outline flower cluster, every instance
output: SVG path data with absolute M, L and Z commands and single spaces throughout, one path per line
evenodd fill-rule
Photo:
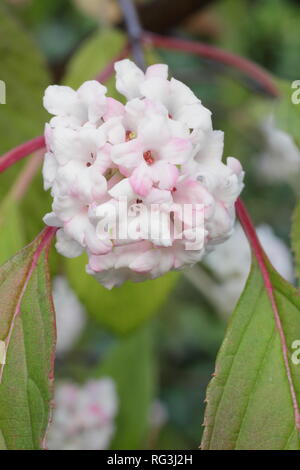
M 108 378 L 104 378 L 99 380 L 91 380 L 81 387 L 72 383 L 61 383 L 56 387 L 54 416 L 47 435 L 47 445 L 50 450 L 102 450 L 108 448 L 112 437 L 115 430 L 114 421 L 117 411 L 118 405 L 114 382 Z
M 126 280 L 140 281 L 158 277 L 170 270 L 182 268 L 200 261 L 207 250 L 226 239 L 231 233 L 235 217 L 234 204 L 243 187 L 243 172 L 239 161 L 232 157 L 228 158 L 226 164 L 221 161 L 223 150 L 223 133 L 212 129 L 211 114 L 187 86 L 175 79 L 168 80 L 168 67 L 163 64 L 151 65 L 144 74 L 131 60 L 125 59 L 115 64 L 117 89 L 127 100 L 126 105 L 106 95 L 106 88 L 96 81 L 85 82 L 77 91 L 65 86 L 49 86 L 45 92 L 44 106 L 54 116 L 46 126 L 45 133 L 47 148 L 43 170 L 45 190 L 51 188 L 53 199 L 52 212 L 44 217 L 45 224 L 58 227 L 56 248 L 63 256 L 76 257 L 84 251 L 88 254 L 87 272 L 108 288 L 122 284 Z M 126 209 L 122 204 L 126 199 Z

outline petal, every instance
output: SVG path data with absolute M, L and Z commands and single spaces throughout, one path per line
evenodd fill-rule
M 170 102 L 170 82 L 162 78 L 156 77 L 147 78 L 141 85 L 140 88 L 142 95 L 151 100 L 157 101 L 161 103 L 169 110 Z
M 93 165 L 94 169 L 94 171 L 104 174 L 109 169 L 114 167 L 114 165 L 111 159 L 111 145 L 107 144 L 106 144 L 98 151 L 96 157 L 95 161 Z
M 84 245 L 85 236 L 85 232 L 88 227 L 90 223 L 87 216 L 87 213 L 78 213 L 78 214 L 74 216 L 74 217 L 64 224 L 64 229 L 65 233 L 73 239 L 77 241 L 80 245 Z
M 217 203 L 215 207 L 215 211 L 214 216 L 206 225 L 206 227 L 209 233 L 209 239 L 216 243 L 224 240 L 230 233 L 234 225 L 235 215 L 234 211 L 227 211 L 223 204 Z
M 78 98 L 76 91 L 71 88 L 67 86 L 52 85 L 48 86 L 45 92 L 43 100 L 43 104 L 46 110 L 50 113 L 54 115 L 60 116 L 64 116 L 71 115 L 75 111 L 81 110 L 81 105 Z
M 128 169 L 133 170 L 142 160 L 143 147 L 138 139 L 135 139 L 130 141 L 118 144 L 112 147 L 111 156 L 112 161 L 116 164 Z
M 197 145 L 197 141 L 201 141 L 200 142 L 201 149 L 195 154 L 195 160 L 201 163 L 206 163 L 209 165 L 214 161 L 221 161 L 223 153 L 224 143 L 224 133 L 221 131 L 215 131 L 209 132 L 203 140 L 203 134 L 201 133 L 198 138 L 194 130 L 192 134 L 193 143 Z
M 81 207 L 82 203 L 76 199 L 66 195 L 59 194 L 59 195 L 55 197 L 52 206 L 53 210 L 62 221 L 66 222 L 68 221 L 77 214 Z
M 164 64 L 156 64 L 149 66 L 146 71 L 146 79 L 154 78 L 155 77 L 167 80 L 168 76 L 168 65 Z
M 138 242 L 123 246 L 115 248 L 116 253 L 115 268 L 117 269 L 129 267 L 132 262 L 141 254 L 147 251 L 151 247 L 151 243 L 147 241 Z
M 200 101 L 195 95 L 189 87 L 180 81 L 175 79 L 176 78 L 172 78 L 170 81 L 170 91 L 173 103 L 175 108 L 181 108 L 182 106 L 195 104 L 196 103 L 200 103 Z
M 138 136 L 143 143 L 144 148 L 143 151 L 150 150 L 154 149 L 159 151 L 162 145 L 166 143 L 171 136 L 170 130 L 168 126 L 168 121 L 167 117 L 161 115 L 153 114 L 149 116 L 146 116 L 138 126 Z
M 151 172 L 147 164 L 142 163 L 136 168 L 135 168 L 132 174 L 129 179 L 131 185 L 134 192 L 142 197 L 143 197 L 148 195 L 153 185 L 153 182 L 151 176 Z
M 136 198 L 136 195 L 132 188 L 132 187 L 128 178 L 125 178 L 114 186 L 113 188 L 108 191 L 111 196 L 116 199 L 124 199 L 131 200 Z
M 90 167 L 84 169 L 80 178 L 78 178 L 77 185 L 78 189 L 85 200 L 90 202 L 90 203 L 94 202 L 98 202 L 102 201 L 105 197 L 107 193 L 107 181 L 105 177 L 101 174 L 94 170 L 94 164 Z
M 113 267 L 114 267 L 116 257 L 114 253 L 112 252 L 109 253 L 105 255 L 90 255 L 89 258 L 89 268 L 95 272 L 99 272 L 107 270 Z
M 156 263 L 156 259 L 155 252 L 154 250 L 150 250 L 136 257 L 133 262 L 130 263 L 129 268 L 137 272 L 148 272 L 152 270 Z
M 124 105 L 115 99 L 110 97 L 109 96 L 106 100 L 106 110 L 103 116 L 104 121 L 107 121 L 112 118 L 117 117 L 124 116 L 125 112 L 125 108 Z
M 227 160 L 227 165 L 236 175 L 240 175 L 243 171 L 243 169 L 241 163 L 236 158 L 232 157 L 228 157 Z
M 165 161 L 160 160 L 154 163 L 150 168 L 153 181 L 157 184 L 160 189 L 164 189 L 169 190 L 173 189 L 177 182 L 179 175 L 179 171 L 176 166 Z
M 160 189 L 153 187 L 152 188 L 148 194 L 143 200 L 146 205 L 155 204 L 171 204 L 173 203 L 173 199 L 170 191 Z
M 95 228 L 94 228 L 91 223 L 86 230 L 85 232 L 85 236 L 84 241 L 88 249 L 92 254 L 97 255 L 101 255 L 106 254 L 110 252 L 112 248 L 112 242 L 108 239 L 104 240 L 100 240 L 97 236 Z
M 46 147 L 47 152 L 50 152 L 51 150 L 52 132 L 52 129 L 49 123 L 46 123 L 45 126 L 44 131 L 44 135 L 45 139 Z
M 129 100 L 140 96 L 140 86 L 144 79 L 144 74 L 133 62 L 128 59 L 124 59 L 115 63 L 116 79 L 116 89 L 122 94 Z
M 182 182 L 176 186 L 176 190 L 173 194 L 173 198 L 175 203 L 182 204 L 190 204 L 195 205 L 199 204 L 204 206 L 206 214 L 211 214 L 214 209 L 214 198 L 201 184 L 196 181 L 190 179 Z
M 59 229 L 56 234 L 57 240 L 55 245 L 58 252 L 64 256 L 68 257 L 69 258 L 73 258 L 79 256 L 83 251 L 83 247 L 65 233 L 63 229 Z
M 43 218 L 44 223 L 49 226 L 56 227 L 60 227 L 62 226 L 62 222 L 60 220 L 56 215 L 54 212 L 50 212 L 52 213 L 47 213 Z
M 194 104 L 185 105 L 179 108 L 175 108 L 173 115 L 174 119 L 177 119 L 187 125 L 191 129 L 199 128 L 205 131 L 212 130 L 211 111 L 206 108 L 199 102 Z
M 188 160 L 191 155 L 193 147 L 191 142 L 189 139 L 185 139 L 173 137 L 166 144 L 162 146 L 159 153 L 161 158 L 166 161 L 173 164 L 183 164 Z
M 81 127 L 78 131 L 78 137 L 83 147 L 86 151 L 86 155 L 89 155 L 91 153 L 95 153 L 99 149 L 103 147 L 106 142 L 106 136 L 104 131 L 103 126 L 97 128 L 89 123 L 88 123 Z
M 79 158 L 86 158 L 87 153 L 85 148 L 79 137 L 79 134 L 75 130 L 68 128 L 64 128 L 58 127 L 53 129 L 52 138 L 52 149 L 56 159 L 60 165 L 64 165 L 75 157 Z
M 52 187 L 53 183 L 54 183 L 57 171 L 58 166 L 54 156 L 52 153 L 46 153 L 44 159 L 43 167 L 42 171 L 44 183 L 44 189 L 47 190 Z
M 168 124 L 169 127 L 171 132 L 172 137 L 176 137 L 180 138 L 189 139 L 189 137 L 192 141 L 192 135 L 193 135 L 190 131 L 189 127 L 185 124 L 183 122 L 177 121 L 173 119 L 169 119 Z
M 126 133 L 120 117 L 113 117 L 105 122 L 101 127 L 101 128 L 106 136 L 107 141 L 111 144 L 118 144 L 124 142 L 125 142 Z
M 86 268 L 86 272 L 89 274 L 93 275 L 94 278 L 102 285 L 107 289 L 111 290 L 112 288 L 121 286 L 128 278 L 127 273 L 124 271 L 112 269 L 106 271 L 96 272 L 96 273 L 92 271 L 88 265 Z
M 95 80 L 91 80 L 83 83 L 77 91 L 78 96 L 81 101 L 87 108 L 88 120 L 93 123 L 95 123 L 102 117 L 106 110 L 106 99 L 105 95 L 107 91 L 106 87 L 101 84 Z

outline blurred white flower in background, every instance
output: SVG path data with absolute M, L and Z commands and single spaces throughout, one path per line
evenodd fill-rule
M 211 290 L 210 295 L 213 301 L 221 312 L 231 312 L 234 308 L 243 290 L 250 270 L 251 260 L 251 253 L 248 241 L 240 224 L 237 224 L 233 235 L 216 250 L 208 255 L 204 260 L 204 264 L 213 272 L 219 283 L 214 284 Z M 266 253 L 274 267 L 287 281 L 293 282 L 294 278 L 293 263 L 292 257 L 288 248 L 282 240 L 274 234 L 273 230 L 269 225 L 264 224 L 257 227 L 257 234 L 262 245 Z
M 57 355 L 61 355 L 69 351 L 79 337 L 86 323 L 86 313 L 84 307 L 79 301 L 75 293 L 71 288 L 67 280 L 64 276 L 56 276 L 53 281 L 53 299 L 56 315 L 57 338 L 56 353 Z
M 114 423 L 118 408 L 118 400 L 114 382 L 109 378 L 103 378 L 98 380 L 91 380 L 82 385 L 77 385 L 69 382 L 62 383 L 57 385 L 55 395 L 55 407 L 52 421 L 47 436 L 47 447 L 51 450 L 99 450 L 108 449 L 115 430 L 115 425 Z
M 276 127 L 273 116 L 269 116 L 261 125 L 260 129 L 265 143 L 265 149 L 263 153 L 259 155 L 257 163 L 257 168 L 259 172 L 264 178 L 271 182 L 286 181 L 294 184 L 299 181 L 300 171 L 300 151 L 293 138 L 287 133 Z
M 149 414 L 149 430 L 147 446 L 148 449 L 153 449 L 157 448 L 159 435 L 162 429 L 167 423 L 169 419 L 169 413 L 167 408 L 165 404 L 159 399 L 155 399 L 152 403 L 150 407 Z
M 159 429 L 163 427 L 166 423 L 168 420 L 169 416 L 168 411 L 165 404 L 161 401 L 161 400 L 157 399 L 152 402 L 150 409 L 150 417 L 149 415 L 150 423 L 150 427 L 155 429 Z

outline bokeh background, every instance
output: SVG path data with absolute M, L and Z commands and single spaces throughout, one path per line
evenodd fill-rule
M 238 256 L 238 242 L 234 250 L 219 256 L 219 264 L 224 268 L 221 274 L 207 261 L 187 273 L 172 273 L 157 280 L 137 285 L 128 283 L 109 292 L 84 273 L 85 258 L 66 260 L 51 251 L 51 269 L 54 280 L 54 299 L 57 307 L 59 344 L 56 363 L 56 384 L 68 382 L 83 388 L 88 381 L 108 377 L 114 382 L 117 405 L 111 437 L 102 446 L 114 449 L 197 449 L 201 440 L 205 393 L 230 314 L 249 269 L 249 254 L 244 246 L 245 259 Z M 248 58 L 267 69 L 282 92 L 282 99 L 271 99 L 258 83 L 223 65 L 184 53 L 147 49 L 148 62 L 166 62 L 172 75 L 188 84 L 213 113 L 214 128 L 225 130 L 225 156 L 232 155 L 240 159 L 246 170 L 246 185 L 243 196 L 256 225 L 268 224 L 274 235 L 266 243 L 271 245 L 275 236 L 288 247 L 292 212 L 299 192 L 300 156 L 298 148 L 300 115 L 298 109 L 290 111 L 291 82 L 300 78 L 300 2 L 289 0 L 219 0 L 214 1 L 164 0 L 136 1 L 143 27 L 148 30 L 214 45 Z M 117 0 L 0 0 L 0 79 L 5 81 L 7 89 L 7 103 L 0 106 L 0 153 L 4 152 L 25 140 L 41 134 L 48 116 L 42 107 L 43 91 L 49 83 L 63 83 L 75 87 L 97 75 L 118 52 L 127 39 Z M 5 261 L 15 250 L 33 239 L 43 226 L 42 217 L 50 209 L 50 196 L 43 191 L 40 171 L 14 210 L 15 229 L 0 254 L 1 262 Z M 0 197 L 5 200 L 25 162 L 10 169 L 0 180 Z M 225 289 L 226 276 L 239 280 L 238 291 L 233 293 Z M 109 89 L 112 96 L 117 95 L 110 80 Z M 275 248 L 273 263 L 280 248 Z M 232 268 L 232 257 L 237 260 Z

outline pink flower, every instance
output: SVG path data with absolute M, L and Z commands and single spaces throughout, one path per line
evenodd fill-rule
M 50 450 L 100 450 L 108 448 L 115 430 L 115 419 L 118 408 L 118 399 L 115 384 L 111 378 L 103 378 L 99 380 L 91 380 L 80 386 L 76 384 L 66 382 L 58 384 L 55 395 L 55 406 L 53 419 L 47 434 L 47 444 Z
M 144 73 L 128 59 L 116 63 L 116 87 L 128 100 L 125 106 L 112 98 L 106 97 L 106 88 L 96 82 L 86 82 L 76 92 L 68 87 L 48 87 L 44 100 L 45 108 L 54 115 L 45 129 L 47 149 L 43 168 L 44 188 L 50 190 L 53 198 L 52 211 L 43 218 L 46 224 L 58 227 L 56 248 L 59 252 L 68 257 L 75 257 L 85 251 L 88 256 L 87 272 L 108 288 L 120 285 L 128 279 L 137 282 L 158 277 L 171 270 L 182 269 L 201 260 L 205 252 L 230 236 L 235 218 L 234 204 L 243 187 L 243 171 L 239 161 L 230 156 L 225 164 L 221 161 L 223 150 L 223 133 L 212 129 L 211 114 L 187 86 L 174 79 L 168 80 L 168 67 L 162 63 L 152 66 Z

